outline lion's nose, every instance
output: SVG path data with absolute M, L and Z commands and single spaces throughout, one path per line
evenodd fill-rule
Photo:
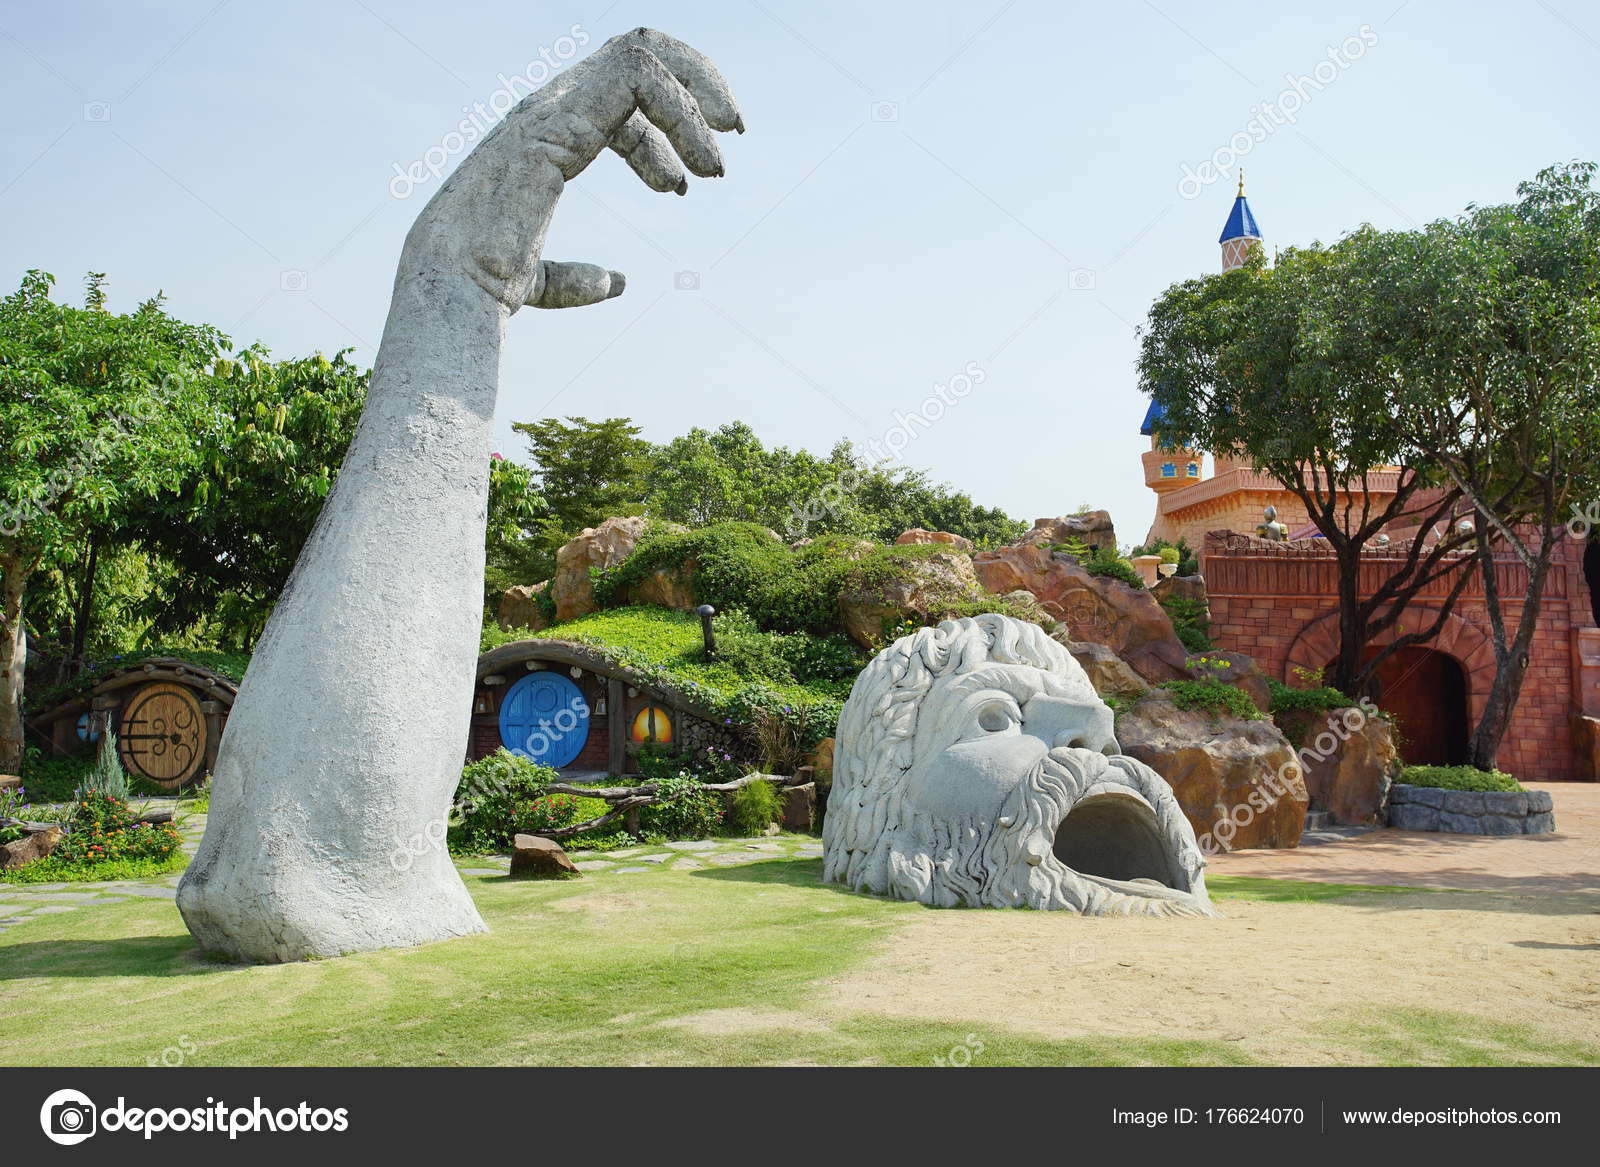
M 1029 701 L 1024 712 L 1025 732 L 1042 740 L 1052 748 L 1080 748 L 1103 752 L 1116 746 L 1111 712 L 1108 707 L 1087 704 L 1059 697 L 1040 695 Z

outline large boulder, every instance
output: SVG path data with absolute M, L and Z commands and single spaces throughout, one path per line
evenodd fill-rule
M 525 834 L 516 834 L 514 840 L 509 874 L 514 877 L 557 878 L 582 874 L 558 842 L 544 837 Z
M 1083 667 L 1094 689 L 1099 695 L 1141 696 L 1152 688 L 1105 644 L 1073 640 L 1058 632 L 1054 638 L 1064 645 L 1079 665 Z
M 1248 654 L 1217 650 L 1208 650 L 1190 658 L 1194 663 L 1188 671 L 1195 680 L 1216 680 L 1243 691 L 1263 713 L 1271 710 L 1272 692 L 1268 682 L 1268 675 Z
M 1203 618 L 1209 623 L 1210 617 L 1208 597 L 1203 576 L 1198 574 L 1186 576 L 1161 576 L 1150 590 L 1158 601 L 1163 603 L 1170 599 L 1197 601 L 1201 606 Z
M 869 650 L 881 647 L 886 629 L 908 618 L 922 619 L 939 614 L 958 601 L 982 597 L 971 557 L 953 550 L 936 552 L 924 557 L 903 560 L 898 571 L 886 577 L 874 573 L 855 585 L 847 585 L 837 599 L 841 626 L 856 643 Z
M 1149 765 L 1171 785 L 1179 804 L 1192 825 L 1204 851 L 1212 852 L 1261 847 L 1287 848 L 1299 845 L 1308 803 L 1308 794 L 1290 743 L 1269 720 L 1241 720 L 1204 710 L 1181 710 L 1160 690 L 1154 690 L 1116 720 L 1116 733 L 1123 752 Z
M 900 534 L 895 541 L 895 545 L 913 545 L 946 544 L 964 553 L 971 554 L 974 545 L 966 538 L 949 532 L 931 531 L 921 528 L 911 528 Z
M 618 593 L 620 602 L 630 604 L 644 604 L 691 611 L 700 604 L 694 588 L 694 579 L 698 564 L 696 559 L 690 558 L 679 563 L 655 569 Z
M 1014 545 L 977 553 L 971 561 L 979 582 L 991 593 L 1006 594 L 1020 589 L 1031 593 L 1049 615 L 1065 626 L 1068 639 L 1104 644 L 1146 680 L 1154 682 L 1189 678 L 1187 652 L 1177 638 L 1169 617 L 1148 591 L 1105 576 L 1090 575 L 1072 556 L 1052 552 L 1043 544 Z
M 531 585 L 516 585 L 504 591 L 497 613 L 497 618 L 500 628 L 507 631 L 517 628 L 526 628 L 533 632 L 544 630 L 550 623 L 539 597 L 549 589 L 550 580 Z
M 1356 826 L 1383 826 L 1386 821 L 1390 789 L 1399 778 L 1402 764 L 1394 738 L 1394 725 L 1386 719 L 1367 715 L 1360 707 L 1350 706 L 1312 719 L 1301 740 L 1298 754 L 1312 810 L 1326 811 L 1335 823 Z
M 619 565 L 631 555 L 650 520 L 643 516 L 610 517 L 596 527 L 586 529 L 558 549 L 556 572 L 549 585 L 555 603 L 557 621 L 564 621 L 599 610 L 594 596 L 590 572 L 594 569 L 605 570 Z
M 1070 538 L 1082 540 L 1088 547 L 1116 550 L 1117 544 L 1111 517 L 1106 510 L 1093 510 L 1072 515 L 1036 519 L 1033 528 L 1012 542 L 1011 546 L 1025 546 L 1037 543 L 1052 544 L 1064 543 Z

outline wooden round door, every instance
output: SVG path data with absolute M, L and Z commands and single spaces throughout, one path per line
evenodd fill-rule
M 506 748 L 535 762 L 557 768 L 569 765 L 577 758 L 588 738 L 590 711 L 577 685 L 565 676 L 547 671 L 538 671 L 521 678 L 508 688 L 499 713 L 501 740 Z
M 205 720 L 193 691 L 185 686 L 169 682 L 153 682 L 138 689 L 125 706 L 118 733 L 118 750 L 125 769 L 131 774 L 144 777 L 166 788 L 175 788 L 196 777 L 204 764 L 206 739 Z

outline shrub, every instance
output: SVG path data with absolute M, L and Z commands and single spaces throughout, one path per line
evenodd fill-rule
M 705 790 L 700 780 L 693 774 L 686 771 L 673 776 L 653 779 L 657 801 L 640 808 L 640 828 L 646 836 L 658 835 L 668 839 L 700 839 L 716 834 L 720 829 L 724 815 L 720 797 Z
M 54 854 L 16 868 L 0 870 L 0 883 L 17 884 L 54 883 L 68 881 L 117 881 L 146 879 L 183 870 L 187 865 L 189 858 L 178 849 L 163 858 L 125 858 L 84 863 L 61 860 Z
M 1166 681 L 1160 686 L 1178 708 L 1185 710 L 1208 710 L 1215 715 L 1226 714 L 1240 720 L 1262 720 L 1264 715 L 1246 693 L 1216 680 L 1195 681 L 1187 680 Z
M 1272 695 L 1270 710 L 1276 723 L 1292 741 L 1300 741 L 1311 726 L 1322 714 L 1357 704 L 1338 689 L 1320 684 L 1316 688 L 1297 689 L 1269 677 L 1267 683 Z M 1320 670 L 1315 678 L 1320 682 Z
M 71 801 L 76 791 L 82 788 L 97 760 L 90 754 L 61 756 L 45 755 L 36 747 L 29 747 L 25 752 L 21 775 L 28 798 L 35 803 L 61 803 Z
M 734 791 L 728 825 L 737 834 L 746 836 L 762 834 L 782 814 L 782 799 L 773 783 L 763 780 L 757 780 Z
M 456 794 L 457 817 L 448 827 L 447 840 L 451 852 L 478 854 L 509 849 L 521 823 L 531 814 L 532 804 L 546 794 L 547 787 L 556 777 L 555 771 L 502 748 L 494 754 L 465 766 Z
M 73 867 L 123 860 L 165 860 L 180 848 L 180 838 L 172 824 L 140 824 L 122 799 L 91 791 L 86 793 L 73 807 L 64 824 L 65 832 L 49 858 Z
M 1206 603 L 1196 598 L 1172 595 L 1163 598 L 1159 602 L 1171 621 L 1179 640 L 1190 653 L 1203 653 L 1215 647 L 1209 637 L 1209 622 Z
M 1129 555 L 1159 554 L 1163 562 L 1177 563 L 1175 575 L 1186 576 L 1199 574 L 1198 559 L 1188 544 L 1186 538 L 1181 538 L 1175 543 L 1162 538 L 1158 538 L 1147 544 L 1133 548 Z
M 108 730 L 101 737 L 95 763 L 84 782 L 84 792 L 97 794 L 124 802 L 129 794 L 129 779 L 121 763 L 117 748 L 116 735 Z
M 1462 791 L 1509 792 L 1521 791 L 1523 787 L 1513 776 L 1497 770 L 1485 771 L 1466 765 L 1451 766 L 1431 765 L 1405 766 L 1399 781 L 1406 784 Z
M 1114 578 L 1132 587 L 1142 590 L 1145 585 L 1137 571 L 1129 561 L 1123 558 L 1112 549 L 1098 548 L 1090 553 L 1088 557 L 1080 561 L 1086 572 L 1091 575 Z

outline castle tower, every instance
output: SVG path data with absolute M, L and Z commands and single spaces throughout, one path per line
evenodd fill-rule
M 1258 226 L 1244 194 L 1244 175 L 1241 169 L 1236 199 L 1219 239 L 1221 250 L 1223 272 L 1231 271 L 1243 266 L 1251 250 L 1261 246 L 1261 236 Z
M 1159 496 L 1199 480 L 1201 471 L 1201 453 L 1190 449 L 1162 449 L 1159 426 L 1165 415 L 1157 402 L 1151 402 L 1139 432 L 1151 438 L 1151 450 L 1141 455 L 1144 470 L 1145 484 Z

